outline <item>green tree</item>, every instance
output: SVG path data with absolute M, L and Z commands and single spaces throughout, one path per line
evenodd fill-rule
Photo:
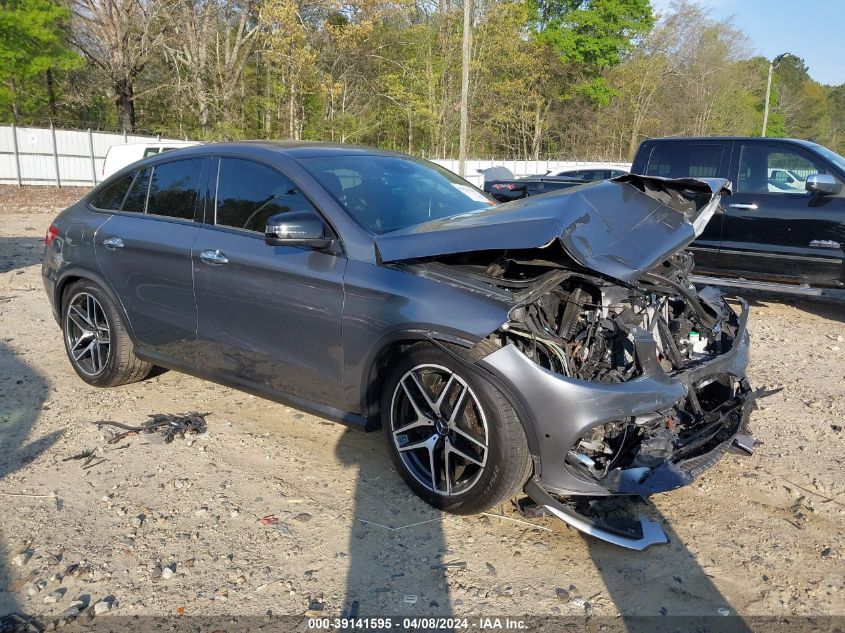
M 51 116 L 56 116 L 57 102 L 53 72 L 78 67 L 84 62 L 66 45 L 66 30 L 70 14 L 66 7 L 50 0 L 8 0 L 0 4 L 0 83 L 0 111 L 9 113 L 15 122 L 25 113 L 38 116 L 46 109 Z
M 586 95 L 597 104 L 606 104 L 614 92 L 607 83 L 602 73 L 620 62 L 625 54 L 633 48 L 636 41 L 646 35 L 653 26 L 654 20 L 649 0 L 537 0 L 537 40 L 555 52 L 570 72 L 574 87 Z

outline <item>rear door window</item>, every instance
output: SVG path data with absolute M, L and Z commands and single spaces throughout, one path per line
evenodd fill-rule
M 93 199 L 91 205 L 98 209 L 112 211 L 119 211 L 122 205 L 127 192 L 133 181 L 134 174 L 128 174 L 102 189 Z
M 148 214 L 192 220 L 194 219 L 200 177 L 204 158 L 179 160 L 154 166 L 146 211 Z
M 146 168 L 136 173 L 135 178 L 127 195 L 122 208 L 123 211 L 139 213 L 144 213 L 149 183 L 150 168 Z
M 223 157 L 219 164 L 215 224 L 263 233 L 269 218 L 274 215 L 292 211 L 316 211 L 311 203 L 291 180 L 268 166 L 249 160 Z
M 718 177 L 724 149 L 724 145 L 720 143 L 696 143 L 671 142 L 667 143 L 655 143 L 650 153 L 645 175 L 673 178 L 693 177 L 697 178 Z

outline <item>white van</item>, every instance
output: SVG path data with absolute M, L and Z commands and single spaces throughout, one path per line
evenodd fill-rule
M 166 151 L 200 144 L 199 142 L 189 141 L 182 142 L 178 141 L 168 142 L 162 141 L 160 142 L 125 144 L 113 145 L 108 150 L 105 157 L 102 170 L 102 179 L 107 177 L 124 167 L 138 160 Z

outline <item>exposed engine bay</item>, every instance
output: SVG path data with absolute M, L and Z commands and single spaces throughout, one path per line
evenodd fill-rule
M 693 266 L 692 255 L 680 250 L 631 285 L 595 273 L 566 260 L 566 254 L 554 244 L 528 252 L 472 253 L 412 264 L 421 275 L 436 277 L 448 275 L 451 280 L 510 299 L 509 319 L 490 338 L 498 347 L 514 346 L 533 363 L 566 379 L 619 386 L 642 377 L 647 366 L 656 367 L 666 382 L 685 385 L 677 400 L 646 414 L 626 415 L 585 427 L 564 448 L 564 468 L 577 479 L 593 482 L 606 490 L 603 494 L 645 495 L 684 486 L 718 459 L 742 429 L 754 397 L 742 371 L 736 375 L 724 370 L 700 378 L 695 368 L 707 369 L 707 364 L 733 349 L 739 333 L 739 318 L 717 289 L 710 287 L 697 291 L 686 279 Z M 554 496 L 568 512 L 590 505 L 591 496 L 571 497 L 562 489 Z M 655 530 L 646 521 L 628 527 L 629 536 Z M 642 358 L 638 340 L 653 340 L 652 358 Z M 566 424 L 566 414 L 561 412 L 560 423 Z M 542 494 L 534 485 L 535 497 Z

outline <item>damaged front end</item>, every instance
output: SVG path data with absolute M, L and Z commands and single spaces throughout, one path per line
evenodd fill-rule
M 736 312 L 715 287 L 697 291 L 687 278 L 693 267 L 692 255 L 683 250 L 700 232 L 718 207 L 721 194 L 729 193 L 726 181 L 672 180 L 631 176 L 504 205 L 483 219 L 463 217 L 380 242 L 386 259 L 397 260 L 400 249 L 416 258 L 407 264 L 415 273 L 500 298 L 510 304 L 507 321 L 487 339 L 497 347 L 477 364 L 517 399 L 529 434 L 534 438 L 535 471 L 525 490 L 537 505 L 578 529 L 626 547 L 640 549 L 666 540 L 661 528 L 643 517 L 626 520 L 607 506 L 610 497 L 643 497 L 685 486 L 732 447 L 749 453 L 754 443 L 747 430 L 748 416 L 761 392 L 753 392 L 745 376 L 749 357 L 748 308 L 741 299 Z M 462 235 L 473 238 L 479 249 L 458 251 L 448 243 Z
M 663 541 L 662 531 L 642 517 L 626 522 L 596 509 L 607 505 L 595 501 L 608 495 L 646 496 L 684 486 L 721 457 L 739 439 L 738 445 L 750 452 L 752 444 L 746 424 L 756 396 L 745 377 L 748 359 L 747 306 L 740 300 L 737 314 L 714 287 L 697 292 L 686 280 L 693 261 L 690 255 L 682 252 L 669 257 L 658 269 L 644 274 L 636 284 L 622 284 L 581 271 L 559 269 L 542 275 L 527 288 L 515 291 L 516 304 L 510 311 L 508 321 L 493 335 L 500 347 L 481 362 L 522 397 L 540 448 L 535 477 L 525 491 L 541 506 L 581 530 L 622 545 L 637 548 Z M 524 263 L 511 258 L 486 272 L 498 275 L 498 285 L 505 286 L 525 273 Z
M 596 383 L 595 399 L 588 399 L 589 410 L 579 407 L 578 432 L 571 444 L 557 445 L 565 457 L 563 467 L 574 478 L 600 486 L 609 494 L 648 494 L 670 490 L 689 483 L 696 474 L 714 462 L 713 451 L 724 445 L 743 429 L 749 407 L 751 389 L 745 377 L 748 350 L 747 311 L 743 301 L 740 315 L 730 308 L 715 288 L 707 288 L 698 293 L 684 281 L 692 263 L 689 254 L 681 253 L 666 261 L 663 272 L 645 274 L 641 283 L 627 287 L 569 272 L 558 273 L 554 287 L 533 296 L 510 312 L 510 319 L 497 334 L 502 347 L 512 346 L 535 365 L 561 380 L 559 388 L 565 393 L 569 384 L 583 402 L 587 383 Z M 614 390 L 604 386 L 619 385 L 620 392 L 631 397 L 627 407 L 613 399 L 609 405 L 602 404 L 600 396 Z M 561 492 L 573 492 L 562 481 L 549 486 Z M 493 368 L 500 364 L 498 357 L 485 360 Z M 552 440 L 552 433 L 543 433 L 544 438 Z

